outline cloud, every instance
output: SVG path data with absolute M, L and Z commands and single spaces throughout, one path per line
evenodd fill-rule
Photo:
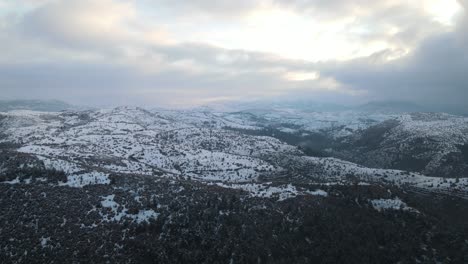
M 458 34 L 460 40 L 466 45 L 468 46 L 468 1 L 466 0 L 459 0 L 460 4 L 463 6 L 464 10 L 464 15 L 460 16 L 458 20 L 457 31 L 457 36 Z
M 93 1 L 89 0 L 73 1 L 57 1 L 44 5 L 25 15 L 18 28 L 27 36 L 50 42 L 54 45 L 59 45 L 67 47 L 88 49 L 98 47 L 112 49 L 114 45 L 122 41 L 128 42 L 132 33 L 131 24 L 136 12 L 133 7 L 129 2 L 120 2 L 108 0 Z
M 232 1 L 226 0 L 213 1 L 209 0 L 194 0 L 190 1 L 180 0 L 162 0 L 158 1 L 145 1 L 145 4 L 150 6 L 155 5 L 159 6 L 162 5 L 170 8 L 174 12 L 180 13 L 180 12 L 192 14 L 196 13 L 200 14 L 208 15 L 217 18 L 221 16 L 230 17 L 240 16 L 253 10 L 261 6 L 262 2 L 263 1 L 243 0 Z
M 434 109 L 448 109 L 468 113 L 468 106 L 465 101 L 468 96 L 468 77 L 465 72 L 468 67 L 468 46 L 459 40 L 457 31 L 432 36 L 424 40 L 414 53 L 400 60 L 383 63 L 377 58 L 366 58 L 345 63 L 323 66 L 322 70 L 339 81 L 356 88 L 368 90 L 368 100 L 404 100 L 416 102 L 430 106 Z
M 344 102 L 394 99 L 409 100 L 435 105 L 453 105 L 462 109 L 465 104 L 462 98 L 468 98 L 467 89 L 468 80 L 463 71 L 468 68 L 467 55 L 467 14 L 461 14 L 454 25 L 442 23 L 431 14 L 432 9 L 423 7 L 425 2 L 389 1 L 283 1 L 279 0 L 247 1 L 188 1 L 75 0 L 18 1 L 16 7 L 10 7 L 11 12 L 0 16 L 0 48 L 6 52 L 0 59 L 0 88 L 4 97 L 54 97 L 75 103 L 110 104 L 196 104 L 215 100 L 284 97 L 295 97 Z M 324 60 L 308 60 L 307 53 L 318 56 L 328 53 Z M 466 6 L 467 1 L 459 1 Z

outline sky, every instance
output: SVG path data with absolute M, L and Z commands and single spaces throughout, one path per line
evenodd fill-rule
M 468 109 L 468 25 L 468 0 L 361 0 L 350 1 L 330 0 L 189 0 L 0 0 L 0 99 L 58 99 L 81 105 L 135 105 L 183 107 L 237 101 L 296 99 L 347 104 L 355 104 L 376 101 L 399 100 L 456 109 Z

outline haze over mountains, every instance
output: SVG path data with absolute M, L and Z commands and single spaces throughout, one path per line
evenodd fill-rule
M 56 100 L 0 100 L 0 112 L 6 112 L 14 110 L 31 110 L 35 111 L 56 112 L 75 108 L 71 105 L 62 101 Z
M 222 102 L 215 102 L 201 106 L 191 107 L 188 109 L 211 109 L 221 111 L 231 111 L 271 109 L 283 109 L 287 108 L 308 111 L 322 112 L 351 111 L 374 112 L 404 113 L 419 112 L 444 112 L 459 115 L 468 115 L 468 112 L 464 112 L 456 109 L 442 108 L 435 106 L 424 106 L 414 103 L 406 101 L 375 101 L 357 105 L 345 105 L 333 103 L 322 103 L 310 100 L 274 100 L 272 101 L 259 100 L 244 102 L 240 101 Z M 52 112 L 57 111 L 84 109 L 91 109 L 102 108 L 102 106 L 85 105 L 73 105 L 63 101 L 54 99 L 50 100 L 0 100 L 0 111 L 23 110 L 46 111 Z M 144 108 L 158 108 L 157 104 L 152 106 L 147 106 Z

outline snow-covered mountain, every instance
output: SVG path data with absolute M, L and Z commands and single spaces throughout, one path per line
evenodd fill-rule
M 0 112 L 3 112 L 15 110 L 20 110 L 43 111 L 60 111 L 73 109 L 77 109 L 77 107 L 69 104 L 65 102 L 57 100 L 0 100 Z
M 380 114 L 363 119 L 362 113 L 348 112 L 324 113 L 314 112 L 298 113 L 283 110 L 271 113 L 252 113 L 248 112 L 220 113 L 205 111 L 169 111 L 157 110 L 151 111 L 135 107 L 120 107 L 112 109 L 93 111 L 43 112 L 15 111 L 1 114 L 2 142 L 16 145 L 14 151 L 37 158 L 46 168 L 65 172 L 68 178 L 64 185 L 79 186 L 96 183 L 109 183 L 110 174 L 157 176 L 185 178 L 204 182 L 247 183 L 287 176 L 293 179 L 297 177 L 311 181 L 333 182 L 359 179 L 364 182 L 392 182 L 398 185 L 403 183 L 431 189 L 451 189 L 463 190 L 468 181 L 459 178 L 460 174 L 443 174 L 447 178 L 427 177 L 422 174 L 445 169 L 446 155 L 462 152 L 457 147 L 467 141 L 467 120 L 456 116 L 428 114 L 403 115 L 397 118 Z M 343 156 L 359 153 L 355 161 L 377 169 L 369 169 L 356 164 L 335 159 L 309 157 L 297 146 L 289 144 L 272 136 L 256 135 L 242 131 L 260 131 L 272 126 L 283 133 L 324 133 L 331 131 L 331 137 L 341 139 L 356 148 L 339 153 Z M 391 162 L 402 156 L 411 162 L 419 157 L 430 159 L 420 174 L 388 169 L 383 168 L 399 169 Z M 466 166 L 461 160 L 457 165 Z
M 19 110 L 0 113 L 0 230 L 0 262 L 4 257 L 19 262 L 48 262 L 52 259 L 62 262 L 105 262 L 222 263 L 229 262 L 240 263 L 311 262 L 325 258 L 333 262 L 360 263 L 361 256 L 367 252 L 380 252 L 368 258 L 371 263 L 381 260 L 411 262 L 436 263 L 449 258 L 456 262 L 464 257 L 467 231 L 464 215 L 468 212 L 468 178 L 447 169 L 466 166 L 467 118 L 443 114 L 371 114 L 353 111 L 319 112 L 288 109 L 218 112 L 208 109 L 180 111 L 159 109 L 149 110 L 136 107 L 119 107 L 105 110 L 46 112 Z M 397 160 L 425 159 L 421 169 L 405 168 Z M 321 153 L 329 156 L 315 155 L 311 148 L 320 148 Z M 346 259 L 336 253 L 335 249 L 345 253 Z M 349 241 L 362 240 L 357 246 Z
M 317 156 L 331 156 L 354 162 L 369 167 L 406 170 L 433 176 L 459 178 L 468 177 L 468 118 L 449 114 L 424 112 L 410 113 L 381 112 L 369 113 L 360 111 L 324 112 L 307 112 L 290 109 L 278 109 L 274 111 L 263 111 L 241 112 L 247 119 L 256 121 L 252 124 L 262 128 L 256 132 L 248 131 L 253 134 L 273 136 L 294 145 L 301 146 L 306 153 Z
M 368 166 L 382 168 L 395 168 L 414 171 L 429 175 L 447 177 L 468 177 L 468 161 L 467 157 L 468 135 L 468 118 L 438 113 L 414 113 L 412 114 L 405 114 L 393 119 L 378 124 L 358 132 L 344 139 L 342 144 L 336 151 L 337 156 Z

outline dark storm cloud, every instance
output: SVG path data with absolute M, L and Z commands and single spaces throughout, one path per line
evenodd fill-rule
M 456 31 L 438 34 L 428 37 L 418 46 L 412 54 L 401 59 L 383 63 L 380 57 L 385 54 L 377 54 L 373 56 L 344 63 L 332 63 L 319 66 L 324 74 L 332 76 L 341 82 L 367 91 L 369 100 L 408 100 L 431 106 L 433 109 L 442 108 L 468 113 L 468 104 L 466 100 L 468 96 L 468 44 L 465 40 L 466 16 L 460 20 Z

